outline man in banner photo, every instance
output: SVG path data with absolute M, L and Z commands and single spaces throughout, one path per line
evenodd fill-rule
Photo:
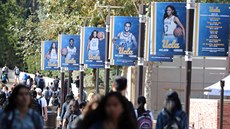
M 182 38 L 183 38 L 184 41 L 185 39 L 185 31 L 184 27 L 179 18 L 177 15 L 177 12 L 174 6 L 170 5 L 169 5 L 165 8 L 165 12 L 163 18 L 164 28 L 162 41 L 163 43 L 163 47 L 164 49 L 164 45 L 167 49 L 167 45 L 170 44 L 175 44 L 175 48 L 176 46 L 176 44 L 180 41 L 177 39 Z
M 132 23 L 128 21 L 126 23 L 125 21 L 124 27 L 124 31 L 121 32 L 117 34 L 117 36 L 113 38 L 113 42 L 115 46 L 116 51 L 117 49 L 118 54 L 133 55 L 133 50 L 136 50 L 137 48 L 137 42 L 136 38 L 132 32 L 130 32 L 132 25 Z
M 100 60 L 100 56 L 99 45 L 99 41 L 103 40 L 104 38 L 104 33 L 102 32 L 98 32 L 97 30 L 93 30 L 93 31 L 90 36 L 88 42 L 87 48 L 88 54 L 88 59 L 91 60 Z
M 77 53 L 77 49 L 74 44 L 74 40 L 75 39 L 71 38 L 69 40 L 69 45 L 65 48 L 63 48 L 61 52 L 62 56 L 66 57 L 65 58 L 65 63 L 68 64 L 75 64 L 76 62 L 75 57 L 76 59 Z
M 52 42 L 49 49 L 47 55 L 46 53 L 46 58 L 48 61 L 48 66 L 51 67 L 57 67 L 58 63 L 58 52 L 57 43 L 53 42 Z

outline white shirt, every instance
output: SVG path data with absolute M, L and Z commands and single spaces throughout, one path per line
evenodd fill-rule
M 90 42 L 90 50 L 98 50 L 99 43 L 99 39 L 97 38 L 92 38 Z
M 51 55 L 51 59 L 53 59 L 57 60 L 58 57 L 57 56 L 56 50 L 54 49 L 52 49 L 50 55 Z
M 73 57 L 71 56 L 76 54 L 76 47 L 70 48 L 69 46 L 67 47 L 68 53 L 66 57 L 67 59 L 71 59 Z
M 133 44 L 133 39 L 135 38 L 133 34 L 129 32 L 127 34 L 123 32 L 121 32 L 120 34 L 119 32 L 120 45 L 127 44 L 128 45 Z
M 175 18 L 175 16 L 171 16 L 169 19 L 168 17 L 164 19 L 164 30 L 165 34 L 169 35 L 173 35 L 175 28 L 176 30 L 177 25 L 174 20 Z
M 41 105 L 42 107 L 47 107 L 47 102 L 45 98 L 38 95 L 37 97 L 37 99 L 40 99 L 41 100 Z M 41 99 L 40 98 L 41 98 Z

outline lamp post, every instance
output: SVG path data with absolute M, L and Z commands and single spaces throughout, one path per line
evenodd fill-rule
M 189 122 L 189 114 L 190 104 L 191 86 L 192 68 L 192 57 L 193 39 L 193 33 L 194 19 L 195 1 L 196 0 L 187 0 L 186 13 L 186 49 L 185 53 L 186 71 L 186 78 L 185 95 L 185 110 L 188 116 L 188 124 Z
M 143 72 L 144 66 L 144 50 L 145 34 L 145 29 L 146 15 L 145 17 L 146 13 L 146 5 L 145 5 L 143 0 L 142 0 L 142 4 L 139 7 L 139 36 L 138 53 L 138 61 L 137 66 L 138 64 L 137 75 L 138 76 L 137 83 L 136 82 L 138 88 L 139 86 L 138 94 L 140 97 L 143 93 L 143 82 L 144 76 Z

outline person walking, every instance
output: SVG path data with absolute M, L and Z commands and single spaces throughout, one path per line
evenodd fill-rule
M 42 95 L 42 90 L 40 88 L 36 88 L 37 95 L 37 99 L 40 99 L 42 108 L 42 116 L 45 122 L 46 121 L 48 120 L 47 106 L 47 104 L 46 100 Z
M 16 64 L 14 69 L 15 79 L 15 84 L 18 84 L 20 82 L 19 79 L 20 74 L 20 70 Z
M 132 113 L 129 109 L 128 105 L 127 104 L 127 100 L 118 92 L 110 92 L 103 98 L 102 99 L 99 105 L 95 111 L 89 115 L 84 118 L 82 122 L 85 123 L 84 129 L 137 129 L 137 125 L 134 118 L 132 117 Z M 79 129 L 81 128 L 83 127 L 79 127 Z
M 188 120 L 187 115 L 182 109 L 182 107 L 181 102 L 177 93 L 178 92 L 172 91 L 168 93 L 166 97 L 164 107 L 160 113 L 158 115 L 157 119 L 156 128 L 154 129 L 188 129 Z
M 73 121 L 79 116 L 81 115 L 81 111 L 80 110 L 78 101 L 73 99 L 74 100 L 71 100 L 69 104 L 68 109 L 65 114 L 63 121 L 63 124 L 62 129 L 70 129 L 70 126 Z
M 132 102 L 131 102 L 126 98 L 125 97 L 127 86 L 127 79 L 124 77 L 117 77 L 113 83 L 112 86 L 112 91 L 114 92 L 118 92 L 122 94 L 126 100 L 127 104 L 129 108 L 129 109 L 132 113 L 133 118 L 136 119 L 135 110 L 133 105 Z
M 5 74 L 6 78 L 8 81 L 9 83 L 8 72 L 9 74 L 9 69 L 6 64 L 5 65 L 2 69 L 2 74 Z
M 0 128 L 3 129 L 43 129 L 43 122 L 41 116 L 31 108 L 32 105 L 30 92 L 28 88 L 25 85 L 19 84 L 14 89 L 9 99 L 9 102 L 4 111 L 4 112 L 1 117 L 0 122 Z
M 59 80 L 60 80 L 57 75 L 53 82 L 55 89 L 58 89 L 59 85 Z
M 152 124 L 154 119 L 153 116 L 152 112 L 149 110 L 147 110 L 145 109 L 146 99 L 144 96 L 139 96 L 137 101 L 138 103 L 138 107 L 135 111 L 136 117 L 137 117 L 138 127 L 140 129 L 153 129 L 153 124 Z

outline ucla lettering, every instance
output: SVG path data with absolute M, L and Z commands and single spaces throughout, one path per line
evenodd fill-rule
M 168 43 L 170 42 L 167 40 L 162 40 L 163 44 L 162 45 L 163 48 L 180 48 L 180 47 L 179 43 L 176 43 L 176 40 L 173 40 L 172 43 Z
M 219 8 L 220 7 L 209 7 L 209 12 L 212 12 L 217 13 L 221 12 Z
M 124 48 L 125 47 L 119 47 L 119 54 L 130 55 L 134 54 L 133 53 L 132 49 L 131 51 L 129 47 L 126 51 Z
M 75 64 L 76 62 L 76 60 L 72 59 L 65 59 L 65 63 L 71 64 Z
M 95 56 L 89 55 L 88 58 L 90 60 L 100 60 L 100 56 Z
M 48 61 L 48 66 L 51 67 L 57 67 L 57 64 L 49 62 Z

